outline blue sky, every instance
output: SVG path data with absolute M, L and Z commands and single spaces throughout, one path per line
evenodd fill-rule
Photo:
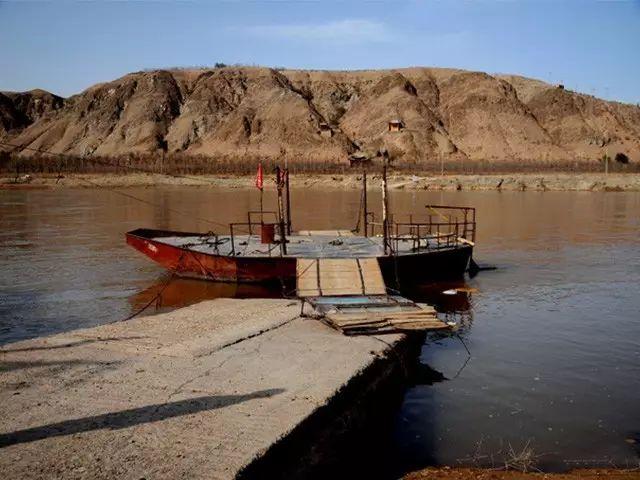
M 499 73 L 515 73 L 565 85 L 571 89 L 625 102 L 640 103 L 640 0 L 616 1 L 569 0 L 382 1 L 293 0 L 229 1 L 199 2 L 144 1 L 132 2 L 0 1 L 0 90 L 25 90 L 38 87 L 66 96 L 79 92 L 95 83 L 111 80 L 129 72 L 148 68 L 213 64 L 217 62 L 322 69 L 353 69 L 416 66 L 444 66 Z

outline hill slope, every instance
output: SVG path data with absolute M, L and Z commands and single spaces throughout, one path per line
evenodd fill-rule
M 385 148 L 395 161 L 423 163 L 445 160 L 510 161 L 592 161 L 606 153 L 624 152 L 633 161 L 640 160 L 640 107 L 606 101 L 531 79 L 509 75 L 492 76 L 484 73 L 449 69 L 415 68 L 393 70 L 342 72 L 281 70 L 247 67 L 228 67 L 208 70 L 163 70 L 133 73 L 116 80 L 94 86 L 66 100 L 43 91 L 0 94 L 0 138 L 22 146 L 80 155 L 115 155 L 138 153 L 180 152 L 241 160 L 246 155 L 270 157 L 286 156 L 313 161 L 346 161 L 349 154 L 360 151 L 373 156 Z M 388 132 L 387 122 L 398 117 L 406 126 L 401 132 Z M 332 132 L 320 132 L 329 125 Z

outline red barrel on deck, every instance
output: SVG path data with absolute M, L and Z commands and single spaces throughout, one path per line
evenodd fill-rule
M 275 224 L 271 223 L 266 224 L 262 223 L 261 226 L 261 243 L 266 244 L 275 243 Z

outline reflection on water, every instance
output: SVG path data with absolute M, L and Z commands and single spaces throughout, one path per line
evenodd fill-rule
M 406 296 L 435 305 L 445 318 L 460 324 L 459 337 L 431 337 L 425 344 L 420 358 L 424 367 L 407 393 L 397 417 L 393 451 L 387 457 L 396 461 L 398 471 L 433 464 L 501 465 L 510 446 L 517 451 L 529 444 L 541 468 L 553 469 L 598 465 L 638 466 L 638 433 L 640 429 L 640 298 L 640 193 L 519 192 L 391 192 L 392 210 L 420 214 L 426 203 L 476 206 L 478 210 L 478 244 L 474 258 L 500 268 L 465 281 L 400 286 Z M 164 187 L 127 190 L 151 202 L 193 212 L 193 218 L 141 203 L 104 190 L 0 191 L 0 344 L 31 337 L 100 324 L 125 317 L 154 299 L 168 277 L 165 271 L 125 244 L 123 232 L 140 227 L 207 232 L 212 226 L 194 218 L 211 218 L 222 223 L 245 218 L 245 211 L 258 205 L 257 191 Z M 294 225 L 298 229 L 353 228 L 359 205 L 359 191 L 293 189 Z M 158 306 L 161 311 L 214 297 L 278 296 L 279 291 L 265 291 L 260 288 L 177 279 L 163 291 Z M 379 206 L 380 196 L 371 191 L 371 206 Z M 273 192 L 266 192 L 265 205 L 273 205 Z
M 281 289 L 266 285 L 227 283 L 181 278 L 172 278 L 167 274 L 148 287 L 131 296 L 129 300 L 133 311 L 137 311 L 149 305 L 145 313 L 157 313 L 187 306 L 206 300 L 218 298 L 282 298 Z
M 473 292 L 477 291 L 472 287 L 463 279 L 435 282 L 431 282 L 415 285 L 409 285 L 401 289 L 401 294 L 415 301 L 429 304 L 434 306 L 439 313 L 439 318 L 447 322 L 452 322 L 456 324 L 458 333 L 463 336 L 465 331 L 470 328 L 473 321 Z

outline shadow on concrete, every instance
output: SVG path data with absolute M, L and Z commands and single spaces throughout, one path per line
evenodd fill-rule
M 84 365 L 95 364 L 96 362 L 81 360 L 71 360 L 49 361 L 34 360 L 32 361 L 4 361 L 0 362 L 0 372 L 8 372 L 22 369 L 44 367 L 68 367 L 78 365 Z
M 12 445 L 31 442 L 54 437 L 69 435 L 96 430 L 111 429 L 120 429 L 209 410 L 217 409 L 226 407 L 253 399 L 270 397 L 284 392 L 284 389 L 268 389 L 241 395 L 222 395 L 197 397 L 168 403 L 149 405 L 142 407 L 77 419 L 70 420 L 12 432 L 0 434 L 0 449 Z
M 127 337 L 104 337 L 93 339 L 85 339 L 58 345 L 43 346 L 22 348 L 8 348 L 0 349 L 0 353 L 7 353 L 22 352 L 46 350 L 50 350 L 68 348 L 74 347 L 82 345 L 103 342 L 108 342 L 143 339 L 144 338 L 149 338 L 145 336 L 131 336 Z

